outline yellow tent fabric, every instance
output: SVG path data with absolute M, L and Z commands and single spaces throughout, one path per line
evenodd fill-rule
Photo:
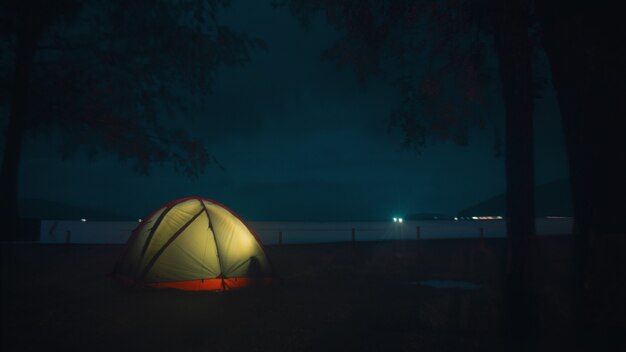
M 128 240 L 124 254 L 116 266 L 115 275 L 129 282 L 158 287 L 170 287 L 182 289 L 199 290 L 227 289 L 257 283 L 267 282 L 272 276 L 271 266 L 260 243 L 251 231 L 238 216 L 224 206 L 214 201 L 198 197 L 189 197 L 173 201 L 156 210 L 141 223 Z

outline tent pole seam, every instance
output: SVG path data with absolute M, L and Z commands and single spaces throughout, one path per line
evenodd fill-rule
M 175 239 L 179 237 L 182 232 L 201 215 L 203 211 L 201 210 L 188 221 L 173 235 L 170 238 L 157 252 L 146 266 L 142 272 L 138 280 L 136 281 L 140 282 L 144 279 L 147 274 L 152 268 L 156 261 L 164 251 Z
M 203 207 L 205 213 L 206 213 L 209 223 L 209 229 L 210 229 L 213 236 L 216 248 L 216 253 L 220 269 L 220 275 L 222 282 L 222 287 L 223 291 L 225 289 L 224 280 L 224 271 L 223 269 L 221 256 L 216 234 L 211 217 L 206 206 L 203 201 L 199 199 L 199 200 Z
M 143 261 L 145 254 L 150 243 L 154 235 L 154 234 L 169 211 L 182 202 L 182 201 L 173 204 L 167 207 L 161 214 L 151 229 L 146 240 L 142 249 L 142 252 L 136 266 L 135 270 L 137 270 L 140 266 Z

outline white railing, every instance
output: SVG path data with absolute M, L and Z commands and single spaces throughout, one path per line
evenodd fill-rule
M 279 244 L 330 243 L 334 242 L 396 240 L 412 240 L 421 239 L 477 238 L 482 234 L 487 238 L 505 237 L 505 220 L 434 220 L 432 221 L 407 221 L 403 223 L 385 222 L 249 222 L 248 225 L 254 230 L 261 242 L 268 245 Z M 40 229 L 40 243 L 107 244 L 118 244 L 125 243 L 138 222 L 63 221 L 43 220 Z M 538 235 L 562 235 L 571 233 L 573 224 L 572 218 L 537 218 L 536 223 Z

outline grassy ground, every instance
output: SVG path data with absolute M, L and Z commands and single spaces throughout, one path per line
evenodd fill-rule
M 341 244 L 273 246 L 266 250 L 283 282 L 276 286 L 218 293 L 136 289 L 125 288 L 107 276 L 122 250 L 122 246 L 46 245 L 2 245 L 2 351 L 47 349 L 53 350 L 252 351 L 504 351 L 507 347 L 502 339 L 503 307 L 502 286 L 505 267 L 505 241 L 492 239 L 483 246 L 476 240 L 438 240 L 438 241 Z M 543 239 L 539 247 L 537 289 L 541 311 L 541 333 L 540 350 L 563 350 L 572 346 L 571 292 L 572 282 L 569 245 L 565 238 Z M 438 289 L 409 284 L 419 279 L 457 279 L 481 283 L 481 289 Z

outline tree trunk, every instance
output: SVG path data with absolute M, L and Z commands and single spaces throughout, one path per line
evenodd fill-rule
M 4 152 L 0 174 L 0 217 L 3 221 L 2 241 L 19 238 L 19 225 L 17 197 L 19 166 L 23 139 L 27 125 L 29 83 L 33 56 L 40 32 L 32 26 L 26 14 L 16 35 L 15 72 L 13 86 L 13 93 L 10 110 L 8 126 L 5 139 Z
M 577 279 L 577 335 L 583 344 L 592 327 L 590 309 L 614 300 L 621 300 L 621 297 L 598 297 L 605 291 L 605 287 L 591 288 L 592 273 L 596 282 L 601 285 L 624 281 L 614 277 L 602 277 L 620 262 L 621 258 L 612 258 L 600 250 L 594 250 L 593 243 L 602 242 L 605 249 L 610 248 L 611 235 L 626 233 L 625 217 L 622 213 L 626 190 L 625 156 L 626 142 L 622 120 L 626 114 L 622 96 L 626 89 L 623 74 L 624 50 L 621 46 L 624 40 L 620 25 L 622 20 L 609 18 L 612 10 L 606 7 L 585 5 L 561 0 L 537 2 L 537 13 L 541 26 L 543 42 L 551 66 L 552 80 L 560 107 L 570 168 L 571 187 L 575 221 L 575 263 Z M 592 271 L 590 264 L 593 257 L 599 260 L 600 265 Z
M 505 300 L 507 319 L 507 334 L 516 347 L 531 342 L 527 339 L 532 336 L 531 329 L 536 328 L 536 322 L 532 321 L 532 308 L 531 294 L 528 279 L 528 258 L 530 238 L 535 235 L 533 127 L 533 95 L 532 88 L 531 47 L 528 35 L 529 21 L 529 7 L 528 0 L 502 1 L 495 29 L 495 46 L 498 55 L 506 115 L 506 149 L 505 153 L 506 177 L 506 222 L 509 245 L 509 255 L 510 265 L 507 273 L 505 293 Z
M 582 57 L 588 54 L 583 50 L 576 50 L 581 34 L 576 29 L 578 20 L 570 17 L 571 13 L 561 11 L 573 8 L 559 6 L 559 13 L 555 12 L 556 8 L 548 8 L 557 4 L 553 3 L 538 4 L 539 19 L 541 23 L 544 46 L 551 66 L 553 85 L 555 89 L 559 103 L 569 164 L 570 181 L 574 214 L 575 258 L 575 267 L 577 278 L 577 336 L 581 338 L 586 335 L 588 322 L 586 308 L 587 294 L 587 281 L 585 273 L 588 267 L 588 251 L 590 243 L 590 223 L 592 214 L 589 188 L 591 184 L 590 149 L 589 136 L 585 134 L 584 118 L 589 112 L 583 111 L 590 106 L 582 101 L 591 95 L 593 87 L 589 85 L 589 71 L 585 70 L 582 62 L 587 61 Z M 587 345 L 583 339 L 582 346 Z M 575 78 L 580 81 L 574 83 Z

